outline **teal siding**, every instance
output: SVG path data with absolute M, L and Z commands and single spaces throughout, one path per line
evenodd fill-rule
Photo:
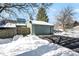
M 32 28 L 32 34 L 41 35 L 47 35 L 51 33 L 52 33 L 52 31 L 51 26 L 45 25 L 34 25 L 33 23 Z

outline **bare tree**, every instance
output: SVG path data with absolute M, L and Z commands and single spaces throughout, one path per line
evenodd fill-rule
M 4 11 L 6 15 L 7 12 L 11 17 L 11 15 L 17 17 L 17 12 L 16 14 L 15 9 L 19 11 L 20 12 L 24 12 L 28 13 L 28 14 L 30 17 L 30 13 L 28 12 L 30 7 L 33 11 L 34 13 L 33 7 L 37 7 L 38 5 L 35 3 L 0 3 L 0 17 L 5 18 L 3 14 L 2 16 L 2 14 Z
M 15 13 L 15 9 L 19 11 L 20 12 L 24 12 L 25 13 L 26 12 L 29 16 L 30 19 L 33 19 L 33 15 L 36 13 L 34 9 L 34 7 L 39 8 L 39 6 L 42 4 L 45 8 L 49 8 L 47 7 L 53 4 L 50 3 L 0 3 L 0 16 L 1 18 L 5 18 L 3 14 L 2 16 L 2 14 L 4 11 L 6 15 L 7 12 L 11 17 L 11 15 L 15 17 L 18 17 L 16 11 Z M 29 12 L 29 9 L 32 9 L 33 13 Z
M 59 22 L 62 24 L 64 32 L 65 30 L 65 29 L 68 25 L 70 27 L 73 21 L 74 16 L 75 14 L 74 9 L 70 7 L 65 7 L 67 8 L 62 9 L 59 14 L 59 15 L 56 16 L 56 18 L 58 21 Z

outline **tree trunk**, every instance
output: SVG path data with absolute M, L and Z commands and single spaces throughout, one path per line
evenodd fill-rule
M 63 28 L 63 31 L 65 31 L 65 24 L 62 24 Z

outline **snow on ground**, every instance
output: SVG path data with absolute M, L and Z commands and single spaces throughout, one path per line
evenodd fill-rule
M 75 30 L 69 30 L 66 32 L 62 31 L 64 32 L 60 32 L 58 33 L 59 32 L 54 33 L 54 35 L 58 35 L 70 37 L 79 38 L 79 31 Z
M 79 56 L 79 54 L 75 52 L 73 52 L 73 51 L 66 48 L 65 48 L 53 43 L 45 45 L 44 45 L 37 48 L 37 49 L 26 52 L 23 53 L 18 55 L 19 56 Z
M 18 40 L 10 42 L 11 43 L 5 44 L 1 44 L 0 46 L 1 50 L 0 48 L 0 53 L 3 53 L 5 55 L 15 55 L 19 53 L 17 52 L 25 51 L 29 51 L 33 49 L 35 49 L 39 46 L 44 45 L 50 43 L 48 41 L 44 40 L 41 39 L 36 36 L 30 36 L 26 37 L 28 36 L 24 37 L 20 36 L 18 39 Z
M 50 51 L 44 54 L 43 56 L 79 56 L 79 54 L 72 51 L 68 49 L 63 47 L 59 47 L 58 49 Z
M 13 39 L 11 38 L 7 38 L 5 39 L 0 39 L 0 44 L 3 44 L 11 42 Z
M 79 26 L 76 26 L 70 29 L 65 30 L 67 31 L 57 32 L 53 34 L 55 35 L 59 35 L 63 36 L 72 37 L 79 38 Z
M 3 38 L 5 39 L 0 38 L 0 44 L 4 44 L 9 43 L 16 40 L 20 37 L 23 37 L 23 35 L 17 35 L 12 38 Z
M 71 56 L 69 55 L 73 56 L 77 56 L 78 55 L 79 57 L 79 54 L 75 52 L 74 52 L 71 50 L 58 45 L 53 43 L 50 43 L 46 40 L 44 40 L 38 37 L 38 36 L 33 35 L 29 35 L 24 37 L 22 36 L 14 36 L 13 41 L 6 44 L 0 44 L 0 55 L 3 56 L 1 55 L 6 56 L 16 56 L 14 55 L 19 56 L 64 56 L 62 55 L 67 56 Z

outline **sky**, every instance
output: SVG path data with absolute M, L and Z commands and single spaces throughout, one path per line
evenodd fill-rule
M 56 18 L 56 16 L 59 12 L 60 10 L 68 6 L 72 7 L 76 13 L 74 17 L 74 21 L 75 20 L 79 21 L 79 3 L 55 3 L 51 6 L 50 7 L 48 11 L 49 21 L 51 23 L 55 23 L 56 21 L 55 16 Z
M 64 8 L 68 6 L 72 7 L 76 13 L 74 19 L 75 20 L 79 21 L 79 3 L 52 3 L 54 4 L 48 7 L 50 8 L 46 10 L 47 12 L 47 14 L 49 18 L 49 23 L 56 23 L 56 19 L 55 18 L 57 14 L 58 16 L 59 11 Z M 18 17 L 21 18 L 23 18 L 27 20 L 29 19 L 28 15 L 25 11 L 25 13 L 21 13 L 17 12 L 18 13 Z M 36 14 L 38 11 L 35 7 L 34 9 Z M 6 14 L 5 17 L 9 16 L 10 15 Z M 34 18 L 35 18 L 34 12 L 33 14 Z M 15 8 L 14 10 L 16 11 Z

